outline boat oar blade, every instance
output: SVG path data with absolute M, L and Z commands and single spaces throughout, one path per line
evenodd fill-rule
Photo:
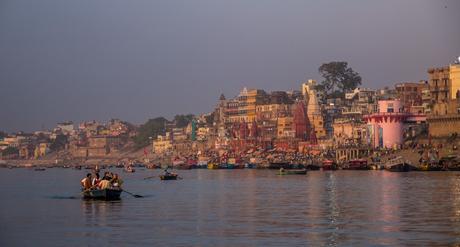
M 135 194 L 132 193 L 125 190 L 122 191 L 127 192 L 125 193 L 129 194 L 134 197 L 137 198 L 143 198 L 143 196 Z

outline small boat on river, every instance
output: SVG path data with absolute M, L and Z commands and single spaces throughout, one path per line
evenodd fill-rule
M 207 168 L 208 169 L 219 169 L 219 165 L 215 163 L 208 163 Z
M 244 168 L 252 169 L 257 167 L 257 165 L 252 163 L 246 163 L 245 165 L 244 163 Z
M 367 160 L 363 159 L 357 159 L 353 160 L 350 160 L 347 165 L 347 166 L 342 169 L 346 170 L 369 170 L 369 168 Z
M 304 167 L 308 170 L 320 170 L 321 168 L 321 166 L 314 164 L 309 164 Z
M 416 170 L 416 168 L 410 164 L 411 163 L 405 160 L 400 156 L 393 159 L 388 160 L 385 164 L 385 170 L 393 172 L 408 172 L 414 170 Z
M 177 180 L 178 175 L 174 173 L 165 173 L 167 174 L 160 175 L 160 179 L 163 180 Z
M 87 199 L 104 200 L 119 200 L 121 194 L 123 190 L 118 188 L 112 188 L 110 189 L 95 189 L 87 190 L 82 192 L 83 199 Z
M 135 169 L 133 167 L 129 166 L 125 168 L 124 167 L 124 172 L 131 173 L 135 172 Z
M 307 170 L 305 169 L 298 169 L 292 170 L 280 169 L 278 173 L 278 175 L 303 175 L 307 174 Z
M 33 170 L 38 171 L 44 171 L 47 169 L 43 167 L 38 167 Z
M 323 161 L 322 168 L 323 172 L 325 170 L 337 170 L 338 166 L 337 165 L 334 161 L 330 160 L 327 160 L 327 159 Z

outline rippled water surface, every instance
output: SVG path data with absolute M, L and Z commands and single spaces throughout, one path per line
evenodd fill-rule
M 122 193 L 122 200 L 114 202 L 80 200 L 79 181 L 87 171 L 53 168 L 42 172 L 26 169 L 0 169 L 0 246 L 139 246 L 143 245 L 168 246 L 234 246 L 353 245 L 385 245 L 389 246 L 406 245 L 460 245 L 460 173 L 450 172 L 429 172 L 392 173 L 383 171 L 340 171 L 330 172 L 312 171 L 306 175 L 277 176 L 276 171 L 264 170 L 200 170 L 178 171 L 184 179 L 175 181 L 161 181 L 157 178 L 144 180 L 145 177 L 158 175 L 160 170 L 139 170 L 135 173 L 128 174 L 117 171 L 124 177 L 126 190 L 146 197 L 134 198 L 126 193 Z

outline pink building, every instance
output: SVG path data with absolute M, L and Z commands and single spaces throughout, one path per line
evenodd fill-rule
M 374 114 L 366 115 L 364 118 L 367 122 L 370 135 L 368 140 L 373 148 L 380 147 L 392 148 L 398 145 L 403 144 L 404 123 L 410 116 L 410 114 L 403 111 L 403 103 L 399 100 L 380 100 L 378 103 L 379 108 L 379 112 Z

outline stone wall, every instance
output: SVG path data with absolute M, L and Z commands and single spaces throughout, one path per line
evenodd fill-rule
M 451 115 L 436 116 L 432 116 L 427 119 L 427 120 L 429 127 L 429 134 L 436 137 L 449 136 L 453 134 L 454 133 L 459 133 L 460 131 L 460 114 L 449 114 Z

